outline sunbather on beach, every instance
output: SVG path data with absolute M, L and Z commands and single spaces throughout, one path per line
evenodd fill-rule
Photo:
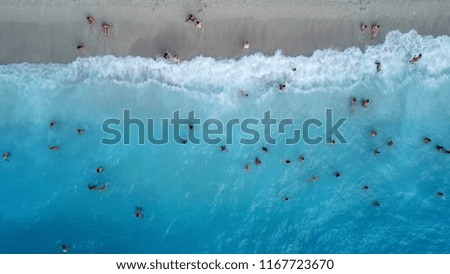
M 90 27 L 90 29 L 94 29 L 93 28 L 95 21 L 93 17 L 92 16 L 88 16 L 87 19 L 88 23 Z
M 360 27 L 360 31 L 363 33 L 365 33 L 367 29 L 367 25 L 363 24 L 361 24 Z
M 372 40 L 376 39 L 376 38 L 378 34 L 380 29 L 380 25 L 373 25 L 371 29 L 371 38 Z
M 186 22 L 191 21 L 191 22 L 195 22 L 197 20 L 196 16 L 195 16 L 191 14 L 189 14 L 186 20 Z
M 103 37 L 108 38 L 110 35 L 111 26 L 105 23 L 105 25 L 104 23 L 102 27 L 103 31 Z
M 197 21 L 195 25 L 196 28 L 201 29 L 203 27 L 203 23 L 199 21 Z

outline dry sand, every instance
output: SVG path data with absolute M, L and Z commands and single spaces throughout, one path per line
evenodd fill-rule
M 444 0 L 305 0 L 301 1 L 291 0 L 184 0 L 131 0 L 0 0 L 0 64 L 23 62 L 44 63 L 52 62 L 69 63 L 81 55 L 75 48 L 80 44 L 86 45 L 87 53 L 83 56 L 95 56 L 100 55 L 159 57 L 166 51 L 177 54 L 184 60 L 200 55 L 218 58 L 235 58 L 256 52 L 271 54 L 277 49 L 281 49 L 285 55 L 311 55 L 315 49 L 331 48 L 342 49 L 352 46 L 365 47 L 366 45 L 383 42 L 385 34 L 392 30 L 408 31 L 414 29 L 425 35 L 450 35 L 450 1 Z M 359 30 L 361 22 L 370 25 L 378 23 L 382 26 L 378 39 L 370 40 L 370 30 L 364 35 Z M 185 23 L 188 13 L 194 13 L 204 24 L 203 30 L 196 29 L 192 23 Z M 101 24 L 105 22 L 112 26 L 111 37 L 106 39 L 102 37 Z M 86 18 L 90 14 L 97 20 L 94 29 L 90 30 Z M 251 48 L 244 50 L 243 45 L 248 39 Z

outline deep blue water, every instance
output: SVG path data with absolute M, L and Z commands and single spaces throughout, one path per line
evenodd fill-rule
M 450 150 L 450 37 L 422 37 L 414 31 L 406 34 L 390 32 L 384 44 L 361 50 L 353 48 L 341 52 L 333 50 L 318 51 L 311 57 L 286 57 L 277 51 L 274 56 L 253 55 L 237 60 L 217 60 L 202 57 L 175 65 L 159 59 L 102 57 L 81 59 L 67 65 L 20 64 L 0 66 L 0 153 L 11 152 L 8 161 L 0 160 L 0 253 L 61 253 L 61 243 L 72 247 L 70 253 L 450 253 L 450 203 L 450 155 L 436 149 L 436 144 Z M 221 152 L 219 144 L 177 144 L 172 138 L 167 145 L 137 144 L 137 127 L 133 127 L 131 144 L 103 145 L 101 139 L 110 136 L 102 131 L 102 122 L 109 118 L 121 118 L 125 108 L 136 118 L 170 118 L 177 109 L 184 118 L 191 109 L 200 119 L 262 118 L 265 111 L 270 110 L 274 118 L 294 118 L 296 129 L 307 118 L 323 119 L 327 108 L 332 108 L 335 122 L 339 117 L 349 117 L 340 130 L 349 143 L 308 145 L 304 142 L 286 146 L 285 137 L 292 134 L 292 127 L 288 128 L 286 135 L 273 133 L 278 143 L 269 145 L 262 139 L 255 145 L 238 144 L 238 140 L 246 135 L 238 130 L 234 132 L 232 145 L 227 145 L 228 152 Z M 102 187 L 107 181 L 106 191 L 88 190 L 89 183 Z M 350 114 L 350 100 L 354 95 L 358 101 L 355 112 Z M 416 65 L 408 61 L 419 52 L 424 55 Z M 144 219 L 135 217 L 135 207 L 143 207 Z M 359 102 L 364 98 L 370 99 L 370 106 L 364 109 Z M 374 61 L 381 61 L 381 71 L 377 73 Z M 305 182 L 313 176 L 321 176 L 317 182 Z M 262 160 L 262 166 L 254 165 L 255 156 Z M 239 90 L 248 91 L 249 97 L 241 97 Z M 199 138 L 203 129 L 196 127 L 194 132 Z M 77 135 L 76 128 L 84 128 L 85 134 Z M 429 145 L 423 142 L 424 136 L 433 139 Z M 278 87 L 281 82 L 287 85 L 282 93 Z M 372 129 L 379 131 L 376 137 L 369 136 Z M 47 146 L 59 146 L 59 151 L 51 151 Z M 189 131 L 185 126 L 181 134 L 186 137 Z M 244 168 L 248 162 L 252 170 L 247 173 Z M 105 171 L 97 174 L 96 169 L 101 165 Z M 395 141 L 391 149 L 387 144 L 389 140 Z M 262 152 L 263 145 L 269 149 L 269 153 Z M 373 153 L 376 148 L 381 152 L 378 157 Z M 319 128 L 311 133 L 324 134 Z M 305 162 L 297 160 L 303 153 Z M 50 121 L 57 123 L 50 129 Z M 381 206 L 372 206 L 377 200 Z

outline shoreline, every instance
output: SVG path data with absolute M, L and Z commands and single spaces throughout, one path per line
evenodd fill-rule
M 179 56 L 181 60 L 189 60 L 200 55 L 217 59 L 238 58 L 258 52 L 271 56 L 278 48 L 287 56 L 310 55 L 316 50 L 331 48 L 342 50 L 349 47 L 358 47 L 362 49 L 366 46 L 382 43 L 386 34 L 394 29 L 405 33 L 414 28 L 420 35 L 450 35 L 450 2 L 435 0 L 428 1 L 424 0 L 400 1 L 392 3 L 387 0 L 362 0 L 346 1 L 308 0 L 300 2 L 293 0 L 264 1 L 248 0 L 238 0 L 224 1 L 215 0 L 183 1 L 179 0 L 153 1 L 138 0 L 128 5 L 119 0 L 101 0 L 93 1 L 83 0 L 67 3 L 55 3 L 48 1 L 30 1 L 23 3 L 11 0 L 0 0 L 3 5 L 0 11 L 0 64 L 23 63 L 70 63 L 78 57 L 113 55 L 118 57 L 135 56 L 154 58 L 163 56 L 165 51 Z M 196 15 L 204 24 L 203 29 L 196 29 L 193 23 L 184 22 L 189 13 Z M 370 40 L 370 28 L 372 24 L 381 24 L 381 30 L 376 39 Z M 103 23 L 111 24 L 111 37 L 103 38 L 101 27 Z M 96 20 L 94 28 L 90 29 L 86 19 L 91 14 Z M 75 49 L 79 45 L 84 45 L 87 53 L 81 54 Z M 368 25 L 368 31 L 363 34 L 360 30 L 361 23 Z M 250 41 L 250 48 L 246 49 L 242 46 L 246 41 Z

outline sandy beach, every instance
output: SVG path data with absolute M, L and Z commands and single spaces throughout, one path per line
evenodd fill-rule
M 279 48 L 286 55 L 311 55 L 316 49 L 335 48 L 341 50 L 351 46 L 364 47 L 371 44 L 382 43 L 387 32 L 394 30 L 405 32 L 415 28 L 420 34 L 437 36 L 450 33 L 450 2 L 439 0 L 411 0 L 407 1 L 369 0 L 308 0 L 304 1 L 286 0 L 271 1 L 239 0 L 226 1 L 212 0 L 151 0 L 121 1 L 117 0 L 31 1 L 2 0 L 0 12 L 0 64 L 27 62 L 36 63 L 68 63 L 80 56 L 101 56 L 105 55 L 126 56 L 160 57 L 167 51 L 178 56 L 184 61 L 200 55 L 218 58 L 236 58 L 257 52 L 271 55 Z M 195 28 L 194 24 L 185 21 L 189 13 L 194 14 L 204 25 L 202 29 Z M 370 40 L 370 26 L 374 24 L 381 24 L 381 31 L 376 39 Z M 103 23 L 111 24 L 111 37 L 103 38 L 101 27 Z M 95 25 L 91 31 L 86 19 L 90 15 L 95 18 Z M 75 49 L 79 45 L 84 45 L 87 53 L 81 54 Z M 362 34 L 359 27 L 362 23 L 368 25 L 368 31 Z M 250 49 L 243 49 L 244 41 L 250 41 Z

